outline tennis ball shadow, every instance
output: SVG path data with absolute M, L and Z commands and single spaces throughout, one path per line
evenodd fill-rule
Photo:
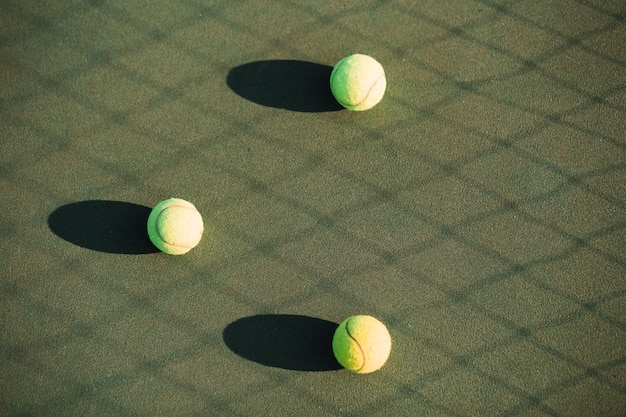
M 124 254 L 140 254 L 155 253 L 159 250 L 150 242 L 147 232 L 147 219 L 151 211 L 149 207 L 126 202 L 99 200 L 92 200 L 72 203 L 59 207 L 48 216 L 48 225 L 52 232 L 63 239 L 76 245 L 93 250 L 102 252 Z
M 309 371 L 327 371 L 341 369 L 341 365 L 336 360 L 332 351 L 332 339 L 338 324 L 317 318 L 297 315 L 280 315 L 268 314 L 242 318 L 228 325 L 223 332 L 223 339 L 228 348 L 238 355 L 249 360 L 268 366 L 292 370 Z
M 241 97 L 264 106 L 302 112 L 325 112 L 342 110 L 343 108 L 334 98 L 330 89 L 330 76 L 333 68 L 326 65 L 296 60 L 266 60 L 248 63 L 233 68 L 229 71 L 226 81 L 228 86 Z

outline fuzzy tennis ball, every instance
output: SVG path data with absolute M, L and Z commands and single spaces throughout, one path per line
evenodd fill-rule
M 175 255 L 185 254 L 193 248 L 200 242 L 204 228 L 202 217 L 193 204 L 187 201 L 177 198 L 170 198 L 159 203 L 155 206 L 148 217 L 147 226 L 149 238 L 156 247 L 165 253 Z
M 354 54 L 344 58 L 337 63 L 331 72 L 330 85 L 332 93 L 336 100 L 344 107 L 350 110 L 357 111 L 367 110 L 373 107 L 380 102 L 383 97 L 386 87 L 386 80 L 384 71 L 382 65 L 372 57 L 361 54 Z
M 373 372 L 379 369 L 386 363 L 391 351 L 391 337 L 385 325 L 374 317 L 366 315 L 357 315 L 348 318 L 341 323 L 336 330 L 332 342 L 333 352 L 338 362 L 345 368 L 354 372 L 363 374 Z

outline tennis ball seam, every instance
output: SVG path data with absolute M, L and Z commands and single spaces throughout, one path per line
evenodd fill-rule
M 358 348 L 361 353 L 362 363 L 361 367 L 353 371 L 358 372 L 361 371 L 366 365 L 366 356 L 364 351 L 358 340 L 351 334 L 349 327 L 350 323 L 353 319 L 351 318 L 346 322 L 345 327 L 346 333 L 348 336 L 355 344 Z
M 356 107 L 360 106 L 363 103 L 369 99 L 370 94 L 374 88 L 378 83 L 383 76 L 385 74 L 380 74 L 378 78 L 374 81 L 367 92 L 367 93 L 362 100 L 355 104 L 353 104 L 350 106 Z
M 366 101 L 369 97 L 372 91 L 379 82 L 384 75 L 382 72 L 379 76 L 371 86 L 365 95 L 363 99 L 356 103 L 347 103 L 343 100 L 337 99 L 336 97 L 337 100 L 342 106 L 347 107 L 351 107 L 355 108 L 359 106 Z M 331 80 L 331 84 L 334 80 L 334 74 Z
M 330 80 L 331 90 L 337 102 L 345 108 L 358 111 L 370 109 L 374 106 L 381 100 L 384 93 L 386 82 L 384 70 L 378 61 L 370 56 L 362 54 L 354 54 L 345 57 L 336 64 L 331 74 Z M 378 69 L 376 78 L 367 83 L 360 80 L 358 74 L 363 71 L 368 71 L 366 67 L 370 66 L 375 65 Z M 360 86 L 360 89 L 349 91 L 353 88 L 350 86 L 353 82 Z M 380 93 L 380 97 L 372 98 L 375 91 Z M 352 68 L 352 60 L 356 61 L 356 67 Z M 355 96 L 356 92 L 361 93 Z M 365 64 L 365 68 L 360 67 Z
M 159 228 L 156 228 L 156 233 L 159 238 L 161 242 L 171 247 L 187 249 L 193 248 L 193 245 L 186 245 L 170 243 L 169 241 L 165 240 Z M 186 210 L 190 210 L 190 206 L 175 204 L 173 205 L 169 205 L 161 209 L 157 216 L 155 220 L 155 224 L 158 224 L 159 219 L 164 212 L 169 209 L 174 208 L 181 208 Z

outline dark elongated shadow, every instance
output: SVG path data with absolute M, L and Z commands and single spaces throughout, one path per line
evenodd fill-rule
M 229 71 L 226 81 L 228 86 L 236 93 L 242 97 L 255 103 L 270 107 L 302 112 L 322 112 L 337 111 L 343 109 L 333 97 L 330 88 L 330 75 L 332 71 L 332 67 L 320 64 L 296 60 L 268 60 L 247 63 L 233 68 Z
M 332 338 L 338 325 L 332 322 L 307 316 L 268 314 L 242 318 L 228 325 L 223 332 L 223 339 L 225 343 L 233 352 L 246 359 L 268 366 L 292 370 L 309 371 L 325 371 L 341 369 L 341 365 L 337 362 L 332 352 Z
M 147 219 L 151 211 L 149 207 L 126 202 L 99 200 L 91 200 L 72 203 L 59 207 L 48 216 L 48 224 L 52 232 L 63 239 L 76 245 L 96 251 L 111 253 L 128 254 L 143 254 L 159 252 L 150 241 L 147 232 Z

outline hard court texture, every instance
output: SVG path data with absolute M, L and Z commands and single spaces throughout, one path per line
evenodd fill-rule
M 626 2 L 618 0 L 274 1 L 7 0 L 0 2 L 0 252 L 0 415 L 10 417 L 59 416 L 374 416 L 487 417 L 491 416 L 580 417 L 626 415 Z M 391 356 L 382 370 L 363 376 L 339 368 L 329 347 L 333 332 L 344 317 L 368 313 L 386 324 L 394 341 Z M 328 78 L 334 64 L 351 53 L 369 54 L 383 64 L 388 82 L 384 100 L 367 112 L 344 111 L 329 94 Z M 173 257 L 158 252 L 149 241 L 144 226 L 152 206 L 174 195 L 192 202 L 203 215 L 205 230 L 201 243 L 186 255 Z

